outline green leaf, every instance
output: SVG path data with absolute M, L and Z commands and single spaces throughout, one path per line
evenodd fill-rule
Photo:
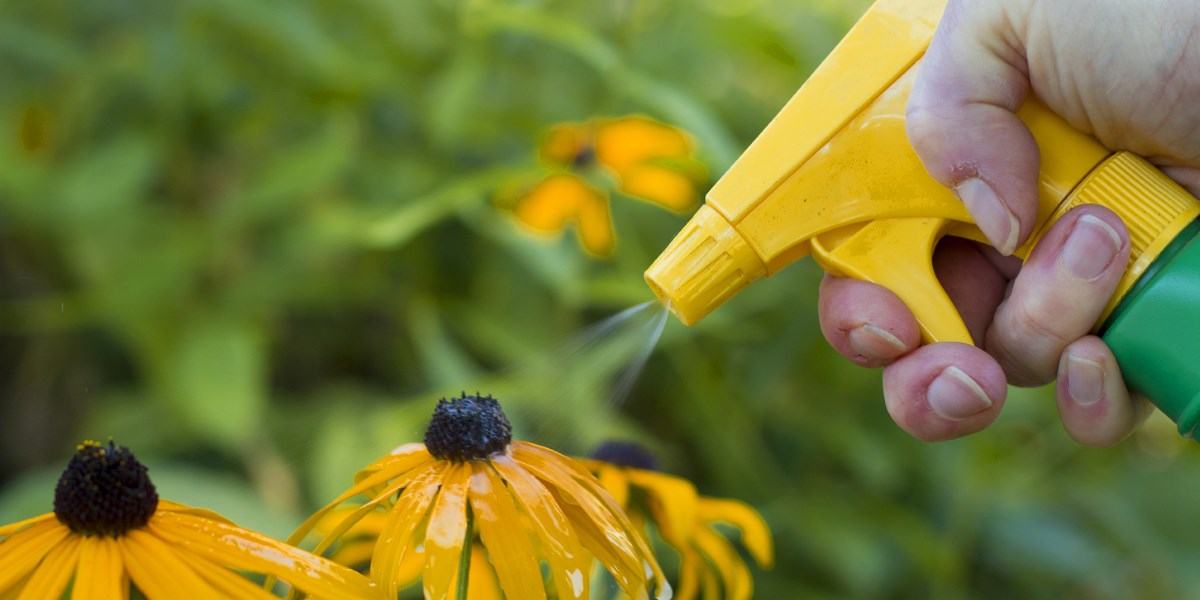
M 172 390 L 171 400 L 174 406 L 189 425 L 199 433 L 226 447 L 240 446 L 255 436 L 261 425 L 266 404 L 265 385 L 266 356 L 263 341 L 258 332 L 247 324 L 213 319 L 203 319 L 188 326 L 184 331 L 168 364 L 169 385 Z
M 49 207 L 56 219 L 78 226 L 94 226 L 96 220 L 115 215 L 127 216 L 129 210 L 141 200 L 157 166 L 156 150 L 146 137 L 128 135 L 105 142 L 82 153 L 62 171 L 55 200 Z

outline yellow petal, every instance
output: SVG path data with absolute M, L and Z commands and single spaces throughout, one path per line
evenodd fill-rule
M 628 508 L 629 486 L 629 481 L 625 473 L 625 469 L 604 463 L 597 463 L 595 468 L 588 467 L 597 477 L 602 487 L 611 494 L 617 504 L 623 508 Z
M 691 153 L 691 143 L 686 134 L 675 128 L 644 117 L 634 116 L 603 123 L 597 128 L 595 145 L 597 160 L 617 173 L 621 173 L 630 166 L 647 160 L 659 158 L 683 158 Z
M 770 568 L 773 564 L 773 546 L 771 532 L 760 514 L 747 504 L 737 500 L 702 497 L 697 507 L 697 516 L 706 523 L 717 522 L 727 523 L 741 530 L 743 544 L 762 568 Z
M 217 600 L 223 597 L 196 573 L 180 555 L 177 550 L 144 529 L 128 531 L 118 541 L 124 563 L 133 583 L 148 600 L 169 600 L 179 598 L 187 598 L 191 600 Z
M 56 518 L 54 513 L 50 512 L 0 527 L 0 538 L 4 538 L 28 526 L 48 520 Z
M 648 551 L 643 553 L 638 543 L 641 539 L 625 515 L 594 478 L 585 469 L 559 454 L 528 442 L 514 442 L 511 447 L 513 459 L 549 486 L 584 546 L 606 567 L 626 593 L 635 598 L 645 583 L 643 560 L 649 560 L 658 569 Z M 590 490 L 585 482 L 591 480 Z
M 578 234 L 581 245 L 589 252 L 596 255 L 606 255 L 612 251 L 615 240 L 607 198 L 581 178 L 567 174 L 555 174 L 545 178 L 520 200 L 513 211 L 519 222 L 537 233 L 548 234 L 560 233 L 571 221 L 578 221 Z
M 393 508 L 377 542 L 371 562 L 370 573 L 372 578 L 383 590 L 385 597 L 394 599 L 404 582 L 398 579 L 404 555 L 418 544 L 412 539 L 418 526 L 425 518 L 442 483 L 442 476 L 448 463 L 437 461 L 403 491 Z
M 377 493 L 365 503 L 350 510 L 345 516 L 326 532 L 312 553 L 321 555 L 335 543 L 351 533 L 354 529 L 358 528 L 363 520 L 377 514 L 383 517 L 382 521 L 372 533 L 372 538 L 377 538 L 387 520 L 388 512 L 380 511 L 378 506 L 390 504 L 393 497 L 409 486 L 417 478 L 424 473 L 411 471 L 402 475 L 388 485 L 378 489 Z
M 706 528 L 701 528 L 696 531 L 692 539 L 693 544 L 707 559 L 711 566 L 720 576 L 725 592 L 725 597 L 734 600 L 748 600 L 753 594 L 752 578 L 748 569 L 735 549 L 720 535 Z
M 585 550 L 567 518 L 544 485 L 506 454 L 499 454 L 490 459 L 493 466 L 502 476 L 525 513 L 529 516 L 543 551 L 543 558 L 547 563 L 559 600 L 590 597 L 589 569 L 592 562 L 591 557 Z
M 56 519 L 43 519 L 0 541 L 0 593 L 7 591 L 30 574 L 49 552 L 70 534 L 70 530 Z
M 443 478 L 442 488 L 430 513 L 424 544 L 426 559 L 424 570 L 423 585 L 425 598 L 439 600 L 451 597 L 457 578 L 467 532 L 467 488 L 471 469 L 465 462 L 451 466 Z
M 232 525 L 182 513 L 162 512 L 154 514 L 147 528 L 158 537 L 192 554 L 200 556 L 221 565 L 276 577 L 309 594 L 330 597 L 357 598 L 373 598 L 376 594 L 375 588 L 361 575 L 332 561 L 314 555 L 261 534 Z
M 578 232 L 580 243 L 587 252 L 599 256 L 606 256 L 612 253 L 615 246 L 615 234 L 608 199 L 596 193 L 581 204 L 578 216 Z
M 662 165 L 651 163 L 642 163 L 628 168 L 620 173 L 620 190 L 627 195 L 644 200 L 676 212 L 685 212 L 694 206 L 698 198 L 697 186 L 690 177 L 685 174 Z
M 564 124 L 553 127 L 543 135 L 539 150 L 540 158 L 552 166 L 562 168 L 572 165 L 578 155 L 582 152 L 586 151 L 591 142 L 591 132 L 589 127 L 573 124 Z
M 368 466 L 358 471 L 353 481 L 358 484 L 381 473 L 392 473 L 391 477 L 385 477 L 385 480 L 411 469 L 418 468 L 422 463 L 434 460 L 423 443 L 408 443 L 395 448 L 387 455 Z
M 69 536 L 61 543 L 53 547 L 45 556 L 18 596 L 18 600 L 38 600 L 59 598 L 71 578 L 75 573 L 79 555 L 81 536 Z
M 681 559 L 678 574 L 678 581 L 679 585 L 673 600 L 693 600 L 699 592 L 701 574 L 705 568 L 704 559 L 690 544 L 680 549 Z
M 646 491 L 649 497 L 649 505 L 655 522 L 664 540 L 679 549 L 688 543 L 692 529 L 699 524 L 696 522 L 697 494 L 693 485 L 684 479 L 651 471 L 627 468 L 627 475 L 631 484 Z
M 232 524 L 232 521 L 213 511 L 206 509 L 193 507 L 166 500 L 160 499 L 157 505 L 156 512 L 167 511 L 187 514 L 211 520 Z
M 121 551 L 116 540 L 105 536 L 91 536 L 83 539 L 75 582 L 72 591 L 71 600 L 109 600 L 118 599 L 127 600 L 129 596 L 129 582 L 122 559 Z
M 494 567 L 505 597 L 533 600 L 546 598 L 545 589 L 539 565 L 539 558 L 527 532 L 520 527 L 522 520 L 507 487 L 491 465 L 485 461 L 475 461 L 471 463 L 470 492 L 470 505 L 483 543 Z
M 488 559 L 482 544 L 474 544 L 471 549 L 470 568 L 467 595 L 467 600 L 501 600 L 505 599 L 495 572 Z
M 590 595 L 588 571 L 592 563 L 592 557 L 583 547 L 570 522 L 544 485 L 507 455 L 492 456 L 492 465 L 504 479 L 512 494 L 533 523 L 534 529 L 542 548 L 542 555 L 550 569 L 550 574 L 559 599 L 586 598 Z
M 514 210 L 514 214 L 521 223 L 532 229 L 542 233 L 556 233 L 562 231 L 570 221 L 576 219 L 583 205 L 597 194 L 582 179 L 568 174 L 557 174 L 546 177 L 521 199 Z
M 188 556 L 188 564 L 224 598 L 233 598 L 249 600 L 278 600 L 276 596 L 242 575 L 199 556 Z
M 349 499 L 385 484 L 389 481 L 401 477 L 410 472 L 422 472 L 435 461 L 422 446 L 403 452 L 387 456 L 359 472 L 354 485 L 307 519 L 287 538 L 286 543 L 293 545 L 299 544 L 325 515 Z

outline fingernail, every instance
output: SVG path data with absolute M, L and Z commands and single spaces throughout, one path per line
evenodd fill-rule
M 975 219 L 979 228 L 1001 254 L 1010 255 L 1015 251 L 1020 230 L 1020 225 L 1015 216 L 999 198 L 989 184 L 978 178 L 970 178 L 959 183 L 953 190 Z
M 882 328 L 869 324 L 865 324 L 852 329 L 848 334 L 848 341 L 853 351 L 863 356 L 871 358 L 893 358 L 908 351 L 909 347 L 893 334 Z
M 1061 259 L 1068 272 L 1078 278 L 1089 280 L 1096 278 L 1104 271 L 1116 256 L 1122 244 L 1121 238 L 1115 229 L 1103 220 L 1092 215 L 1084 215 L 1077 220 L 1064 245 Z
M 927 392 L 928 403 L 937 414 L 949 420 L 962 420 L 990 408 L 993 403 L 981 386 L 955 365 L 944 369 L 930 385 Z
M 1087 406 L 1095 403 L 1100 399 L 1102 394 L 1104 373 L 1103 366 L 1100 362 L 1080 357 L 1069 356 L 1067 366 L 1068 394 L 1075 403 L 1082 406 Z

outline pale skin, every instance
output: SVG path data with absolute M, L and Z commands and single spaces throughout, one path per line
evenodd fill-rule
M 1194 195 L 1200 195 L 1200 2 L 1189 0 L 951 0 L 917 77 L 908 107 L 907 135 L 931 176 L 956 192 L 994 247 L 956 241 L 940 245 L 934 262 L 939 278 L 959 308 L 979 347 L 952 343 L 922 345 L 914 316 L 892 292 L 870 283 L 826 277 L 821 286 L 820 315 L 822 330 L 835 349 L 859 365 L 884 368 L 884 397 L 896 424 L 917 438 L 931 441 L 951 439 L 981 431 L 998 418 L 1009 384 L 1032 386 L 1056 381 L 1057 404 L 1066 432 L 1080 443 L 1107 447 L 1125 438 L 1149 411 L 1147 401 L 1128 392 L 1109 347 L 1089 333 L 1110 298 L 1130 254 L 1128 234 L 1120 219 L 1104 207 L 1079 207 L 1057 222 L 1024 265 L 1009 255 L 1028 238 L 1034 226 L 1039 153 L 1028 131 L 1013 113 L 1031 93 L 1077 128 L 1090 133 L 1113 150 L 1129 150 L 1145 156 Z

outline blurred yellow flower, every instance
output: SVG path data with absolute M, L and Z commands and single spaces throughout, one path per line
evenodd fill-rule
M 574 221 L 580 242 L 588 252 L 598 255 L 610 254 L 615 246 L 615 235 L 607 195 L 589 181 L 588 174 L 597 167 L 616 181 L 617 189 L 625 194 L 677 212 L 684 212 L 697 202 L 699 185 L 706 171 L 692 156 L 693 145 L 689 137 L 681 130 L 642 116 L 629 116 L 621 118 L 559 125 L 546 132 L 539 149 L 539 156 L 554 172 L 543 179 L 516 202 L 514 211 L 518 220 L 533 231 L 558 234 Z
M 240 528 L 215 513 L 161 500 L 142 465 L 127 448 L 90 441 L 81 444 L 59 480 L 52 512 L 0 528 L 0 598 L 58 599 L 71 584 L 71 599 L 130 599 L 131 585 L 149 600 L 186 598 L 190 599 L 269 598 L 275 597 L 237 571 L 247 571 L 274 576 L 311 595 L 326 598 L 380 598 L 376 587 L 361 574 L 258 533 Z
M 725 598 L 733 600 L 747 600 L 753 596 L 753 581 L 749 570 L 736 549 L 714 526 L 720 522 L 740 530 L 742 543 L 762 569 L 773 565 L 773 545 L 769 529 L 759 514 L 747 504 L 736 500 L 699 496 L 691 482 L 658 472 L 655 459 L 645 448 L 633 442 L 607 442 L 595 450 L 592 459 L 583 461 L 624 509 L 631 519 L 645 530 L 647 522 L 653 523 L 662 539 L 679 551 L 681 559 L 676 600 L 692 600 L 703 590 L 704 598 Z
M 389 599 L 421 577 L 425 598 L 465 597 L 458 577 L 465 566 L 468 589 L 477 572 L 471 557 L 481 547 L 506 598 L 533 600 L 548 598 L 541 564 L 546 564 L 555 599 L 589 598 L 589 574 L 594 558 L 604 565 L 627 595 L 643 598 L 651 585 L 659 598 L 670 597 L 670 588 L 649 548 L 619 507 L 588 471 L 574 461 L 539 445 L 511 440 L 511 427 L 495 398 L 467 395 L 439 402 L 422 444 L 406 444 L 358 473 L 353 486 L 306 521 L 288 541 L 297 543 L 320 525 L 325 533 L 314 552 L 323 553 L 339 542 L 349 542 L 348 553 L 354 548 L 353 528 L 374 513 L 384 514 L 383 522 L 361 527 L 358 534 L 378 529 L 370 560 L 370 575 Z M 360 494 L 369 498 L 331 527 L 326 520 L 328 514 Z M 411 556 L 424 553 L 421 569 L 414 568 Z

